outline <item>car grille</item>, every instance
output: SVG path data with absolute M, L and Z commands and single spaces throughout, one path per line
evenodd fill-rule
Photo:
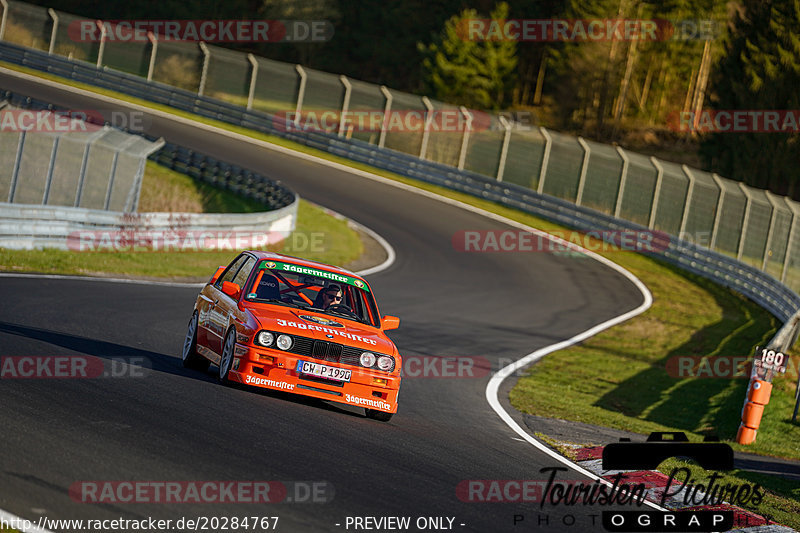
M 317 340 L 305 337 L 291 335 L 293 341 L 292 346 L 288 351 L 295 354 L 303 356 L 310 357 L 323 361 L 334 362 L 355 366 L 362 366 L 360 363 L 360 355 L 364 350 L 335 343 L 321 340 Z M 394 358 L 392 357 L 393 362 L 392 367 L 386 372 L 391 372 L 395 369 Z M 375 352 L 376 357 L 383 355 Z M 369 367 L 378 371 L 377 367 Z

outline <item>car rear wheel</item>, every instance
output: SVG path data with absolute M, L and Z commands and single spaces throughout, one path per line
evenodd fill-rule
M 387 413 L 383 411 L 376 410 L 365 408 L 366 414 L 367 417 L 376 420 L 383 422 L 388 422 L 392 417 L 394 413 Z
M 223 349 L 219 365 L 219 371 L 218 378 L 220 382 L 227 382 L 230 370 L 232 366 L 236 335 L 234 328 L 231 328 L 225 338 Z
M 197 351 L 197 342 L 198 314 L 194 313 L 189 323 L 182 350 L 182 362 L 184 367 L 199 370 L 207 370 L 209 365 L 209 361 L 201 356 Z

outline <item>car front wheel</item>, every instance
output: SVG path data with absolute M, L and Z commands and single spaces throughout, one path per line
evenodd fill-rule
M 232 365 L 235 346 L 235 342 L 236 336 L 234 328 L 231 328 L 226 336 L 222 353 L 219 365 L 219 371 L 218 378 L 220 382 L 227 382 Z

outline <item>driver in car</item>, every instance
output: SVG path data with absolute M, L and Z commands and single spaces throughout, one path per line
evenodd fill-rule
M 318 297 L 313 306 L 323 309 L 328 309 L 330 306 L 342 303 L 343 294 L 340 286 L 333 284 L 321 290 Z

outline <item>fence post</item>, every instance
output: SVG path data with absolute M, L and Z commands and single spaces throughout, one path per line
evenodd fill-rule
M 204 42 L 200 40 L 199 46 L 204 56 L 199 87 L 197 92 L 198 96 L 203 96 L 205 87 L 207 81 L 207 77 L 208 69 L 210 61 L 210 52 L 208 48 Z
M 778 210 L 778 206 L 777 202 L 773 196 L 769 191 L 765 191 L 765 194 L 771 206 L 771 215 L 768 230 L 768 235 L 764 250 L 762 265 L 762 271 L 766 272 L 772 244 Z
M 295 69 L 300 77 L 300 81 L 298 90 L 295 113 L 295 117 L 294 121 L 296 126 L 299 125 L 300 115 L 302 108 L 307 80 L 307 75 L 305 71 L 300 64 L 296 64 Z
M 539 179 L 537 189 L 537 193 L 542 194 L 543 192 L 547 168 L 549 164 L 549 160 L 552 142 L 552 139 L 547 130 L 542 125 L 538 128 L 545 139 L 545 147 L 543 155 L 542 164 L 540 171 Z
M 51 31 L 51 35 L 48 52 L 49 54 L 53 54 L 54 50 L 59 20 L 59 18 L 55 11 L 49 7 L 48 12 L 53 22 L 53 27 Z
M 387 87 L 381 84 L 380 91 L 384 95 L 385 101 L 382 123 L 378 143 L 378 147 L 384 148 L 387 130 L 388 116 L 391 111 L 392 102 L 393 98 L 391 93 Z
M 715 173 L 712 173 L 712 177 L 719 188 L 719 194 L 713 226 L 710 244 L 710 249 L 715 250 L 717 239 L 719 226 L 721 219 L 724 202 L 725 192 L 726 190 L 722 181 L 722 178 Z
M 582 202 L 582 198 L 584 189 L 591 149 L 582 137 L 578 136 L 576 141 L 580 144 L 584 151 L 578 186 L 575 203 L 580 206 Z
M 149 64 L 148 68 L 147 81 L 151 81 L 154 73 L 154 69 L 157 52 L 158 40 L 152 32 L 148 31 L 147 35 L 152 47 Z
M 131 136 L 116 147 L 112 161 L 104 206 L 104 210 L 109 210 L 113 187 L 115 180 L 119 154 L 123 151 L 130 145 L 139 140 L 139 136 Z
M 3 40 L 4 38 L 8 16 L 9 6 L 7 0 L 0 0 L 0 5 L 3 9 L 3 15 L 1 20 L 0 18 L 0 40 Z
M 346 76 L 340 74 L 339 78 L 344 88 L 344 92 L 342 104 L 338 135 L 342 136 L 345 128 L 346 116 L 348 112 L 351 96 L 352 86 Z
M 252 68 L 249 90 L 248 95 L 247 110 L 251 110 L 253 105 L 255 88 L 256 86 L 258 70 L 258 63 L 255 57 L 252 53 L 248 53 L 247 58 Z
M 421 99 L 426 108 L 426 117 L 419 155 L 419 159 L 424 159 L 426 154 L 430 131 L 430 125 L 434 117 L 434 108 L 429 99 L 425 95 Z
M 507 158 L 508 147 L 512 130 L 512 125 L 502 116 L 498 116 L 499 120 L 505 130 L 502 148 L 497 170 L 496 179 L 499 183 L 502 181 Z
M 690 207 L 692 202 L 695 183 L 695 179 L 688 166 L 684 164 L 681 167 L 688 180 L 688 185 L 684 208 L 681 219 L 681 222 L 678 237 L 683 240 L 686 229 Z M 690 241 L 694 243 L 694 240 Z
M 102 66 L 102 62 L 103 58 L 106 39 L 107 32 L 105 26 L 101 20 L 96 20 L 96 24 L 100 32 L 100 43 L 98 51 L 98 55 L 96 63 L 96 67 L 99 68 Z
M 8 200 L 9 203 L 13 203 L 16 192 L 17 185 L 23 150 L 24 150 L 24 146 L 26 134 L 25 129 L 20 134 L 15 159 L 10 186 Z
M 102 136 L 108 128 L 103 126 L 103 128 L 91 134 L 87 139 L 85 148 L 83 154 L 79 175 L 78 185 L 77 185 L 74 206 L 79 208 L 84 186 L 86 172 L 88 165 L 89 155 L 90 149 L 94 142 Z
M 46 205 L 48 201 L 53 178 L 55 163 L 59 144 L 60 136 L 56 136 L 54 140 L 49 162 L 48 167 L 45 186 L 42 201 L 42 205 Z
M 657 213 L 663 178 L 663 168 L 655 157 L 651 156 L 650 159 L 651 163 L 657 171 L 656 182 L 650 216 L 648 222 L 649 229 L 653 230 Z
M 615 218 L 619 218 L 620 216 L 626 185 L 629 163 L 629 159 L 627 155 L 620 146 L 615 146 L 616 150 L 623 162 L 620 177 L 620 183 L 615 204 L 614 213 Z
M 792 217 L 789 234 L 787 240 L 787 242 L 784 253 L 784 261 L 781 276 L 781 282 L 785 283 L 786 276 L 788 269 L 789 260 L 793 245 L 793 239 L 795 232 L 796 224 L 798 217 L 798 208 L 795 206 L 793 201 L 787 197 L 783 198 L 792 213 Z
M 739 242 L 737 250 L 737 260 L 741 261 L 743 256 L 743 247 L 745 242 L 750 215 L 752 199 L 749 192 L 742 182 L 738 182 L 738 185 L 743 192 L 746 198 L 746 204 Z
M 462 140 L 459 154 L 458 167 L 459 171 L 464 169 L 467 152 L 469 138 L 472 126 L 473 116 L 469 110 L 465 106 L 460 106 L 459 109 L 466 122 L 464 131 L 462 136 Z

